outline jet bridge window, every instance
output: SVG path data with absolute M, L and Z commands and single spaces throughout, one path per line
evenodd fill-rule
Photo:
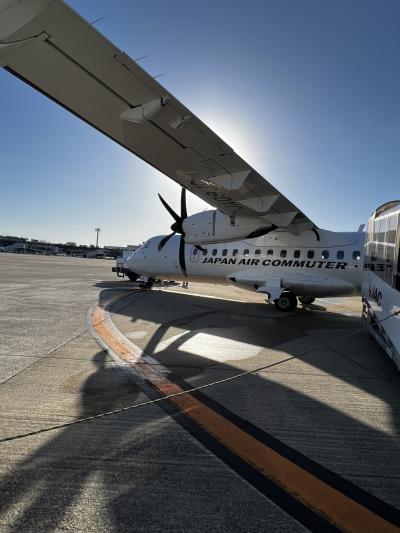
M 285 250 L 281 250 L 280 253 L 280 257 L 285 258 L 287 255 L 287 251 Z
M 386 242 L 388 243 L 395 244 L 396 242 L 396 237 L 398 221 L 398 216 L 399 215 L 395 214 L 389 217 L 388 226 L 386 236 Z
M 327 250 L 323 250 L 321 256 L 321 258 L 325 260 L 329 258 L 329 251 Z
M 212 252 L 212 256 L 216 256 L 218 252 L 218 250 L 217 249 L 213 249 Z
M 344 259 L 344 251 L 342 250 L 338 250 L 337 253 L 337 259 L 340 260 Z
M 243 253 L 244 256 L 248 256 L 249 254 L 249 250 L 247 249 L 245 249 Z
M 232 254 L 235 258 L 238 254 L 238 251 L 239 250 L 235 249 L 232 251 Z
M 360 261 L 361 257 L 361 255 L 360 251 L 353 251 L 352 257 L 354 261 Z
M 226 256 L 228 251 L 227 249 L 223 249 L 222 252 L 222 256 Z
M 294 250 L 293 256 L 295 257 L 293 258 L 299 258 L 301 254 L 300 250 Z
M 256 249 L 255 251 L 255 255 L 260 255 L 261 254 L 261 250 L 260 249 Z
M 311 259 L 314 258 L 314 250 L 308 250 L 307 254 L 307 258 Z

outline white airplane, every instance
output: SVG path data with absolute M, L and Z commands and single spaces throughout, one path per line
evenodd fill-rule
M 232 284 L 242 288 L 266 294 L 267 301 L 274 302 L 278 310 L 291 311 L 296 308 L 298 299 L 303 305 L 311 304 L 316 297 L 346 296 L 360 293 L 362 272 L 362 255 L 364 236 L 362 232 L 342 233 L 318 230 L 318 241 L 314 232 L 305 229 L 299 237 L 284 230 L 276 230 L 262 237 L 202 246 L 185 244 L 184 234 L 152 237 L 136 251 L 128 257 L 124 271 L 133 282 L 140 279 L 146 288 L 150 288 L 156 278 L 186 281 L 190 280 L 209 283 Z
M 291 310 L 297 305 L 297 295 L 305 304 L 317 296 L 347 295 L 359 293 L 361 284 L 361 264 L 364 233 L 336 233 L 320 229 L 303 213 L 245 161 L 231 148 L 134 61 L 116 47 L 61 0 L 0 0 L 0 65 L 168 176 L 182 186 L 181 212 L 179 216 L 161 199 L 174 219 L 171 236 L 152 238 L 129 259 L 129 268 L 132 278 L 139 274 L 146 275 L 150 284 L 155 276 L 235 283 L 240 286 L 263 292 L 282 310 Z M 214 209 L 187 216 L 185 196 L 187 189 L 209 203 Z

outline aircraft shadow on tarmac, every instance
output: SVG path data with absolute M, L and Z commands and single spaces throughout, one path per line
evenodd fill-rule
M 66 520 L 76 520 L 84 530 L 84 504 L 74 511 L 77 499 L 85 499 L 86 485 L 95 478 L 102 503 L 100 517 L 104 529 L 118 531 L 126 530 L 173 529 L 177 523 L 180 530 L 205 530 L 206 526 L 223 530 L 240 530 L 240 517 L 245 513 L 246 530 L 257 530 L 270 516 L 246 484 L 239 485 L 237 476 L 229 475 L 220 484 L 205 471 L 194 492 L 193 483 L 183 470 L 188 462 L 197 474 L 192 456 L 201 458 L 205 452 L 189 438 L 182 437 L 182 431 L 175 437 L 163 438 L 163 427 L 171 431 L 172 420 L 158 406 L 151 406 L 63 429 L 0 479 L 0 517 L 8 516 L 9 531 L 53 531 Z M 357 402 L 357 391 L 377 398 L 385 404 L 391 419 L 391 435 L 356 419 L 337 406 L 295 389 L 296 382 L 291 386 L 279 382 L 279 366 L 266 373 L 253 375 L 204 391 L 225 406 L 314 460 L 396 506 L 400 505 L 399 436 L 400 380 L 391 362 L 381 352 L 378 359 L 363 354 L 362 347 L 370 341 L 365 334 L 358 334 L 356 346 L 360 346 L 350 357 L 339 350 L 317 350 L 300 358 L 306 365 L 294 365 L 292 371 L 297 380 L 303 371 L 305 380 L 317 371 L 353 387 L 356 392 L 352 397 Z M 240 303 L 165 291 L 152 291 L 138 295 L 131 305 L 116 304 L 114 313 L 128 316 L 133 325 L 139 321 L 159 323 L 146 343 L 145 352 L 173 370 L 178 375 L 196 385 L 204 382 L 203 371 L 215 366 L 218 378 L 237 373 L 237 367 L 193 354 L 183 348 L 200 332 L 209 331 L 214 335 L 271 349 L 283 342 L 276 332 L 277 321 L 285 320 L 288 341 L 297 340 L 307 330 L 332 330 L 332 338 L 345 329 L 359 328 L 359 319 L 331 313 L 311 313 L 304 309 L 283 318 L 263 304 Z M 137 385 L 119 368 L 107 363 L 108 356 L 101 350 L 94 358 L 96 369 L 82 386 L 79 418 L 136 403 L 140 395 Z M 183 329 L 183 334 L 174 336 L 164 350 L 157 349 L 170 328 Z M 114 296 L 121 285 L 110 284 L 102 290 L 101 300 Z M 26 499 L 23 512 L 13 514 L 14 504 Z M 237 491 L 241 494 L 241 502 L 224 496 Z M 384 475 L 389 481 L 383 485 L 373 480 Z M 178 446 L 171 452 L 171 438 Z M 158 460 L 151 460 L 156 447 Z M 159 318 L 163 312 L 166 319 L 160 323 Z M 169 309 L 177 316 L 171 319 Z

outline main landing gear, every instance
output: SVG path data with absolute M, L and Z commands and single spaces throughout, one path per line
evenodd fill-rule
M 299 302 L 303 305 L 308 305 L 312 304 L 315 300 L 315 298 L 308 296 L 302 296 L 298 298 Z
M 297 306 L 297 300 L 303 305 L 308 305 L 312 304 L 315 300 L 315 298 L 308 296 L 303 296 L 296 298 L 295 294 L 289 291 L 283 291 L 280 297 L 274 300 L 275 307 L 280 311 L 289 312 L 294 310 Z
M 280 311 L 289 312 L 294 310 L 297 306 L 297 300 L 296 295 L 289 291 L 284 291 L 280 296 L 280 297 L 274 300 L 275 307 Z

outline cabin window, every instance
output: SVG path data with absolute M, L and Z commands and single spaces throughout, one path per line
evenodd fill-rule
M 301 254 L 300 250 L 294 250 L 294 258 L 299 258 Z
M 222 256 L 226 256 L 227 254 L 227 249 L 223 249 L 222 252 Z
M 232 254 L 235 258 L 238 254 L 238 251 L 239 250 L 235 249 L 232 251 Z
M 255 251 L 255 255 L 260 255 L 261 254 L 261 250 L 260 249 L 256 249 Z
M 272 256 L 273 254 L 273 250 L 271 249 L 270 248 L 267 252 L 268 257 L 269 256 Z
M 337 259 L 340 260 L 344 259 L 344 251 L 342 250 L 338 250 L 337 253 Z
M 353 251 L 353 252 L 352 256 L 354 261 L 360 261 L 361 257 L 361 255 L 360 251 Z
M 198 252 L 199 251 L 195 248 L 193 248 L 192 252 L 193 256 L 197 256 Z
M 287 251 L 285 250 L 281 250 L 280 253 L 280 257 L 285 258 L 287 255 Z
M 218 250 L 217 249 L 213 249 L 212 252 L 212 256 L 216 256 L 218 252 Z
M 203 249 L 202 252 L 204 256 L 207 255 L 208 251 L 208 249 Z
M 307 258 L 311 259 L 314 258 L 314 250 L 308 250 L 307 254 Z
M 244 256 L 248 256 L 249 254 L 249 250 L 247 249 L 245 249 L 243 253 Z
M 321 258 L 325 260 L 329 258 L 329 251 L 327 250 L 323 250 L 321 256 Z

